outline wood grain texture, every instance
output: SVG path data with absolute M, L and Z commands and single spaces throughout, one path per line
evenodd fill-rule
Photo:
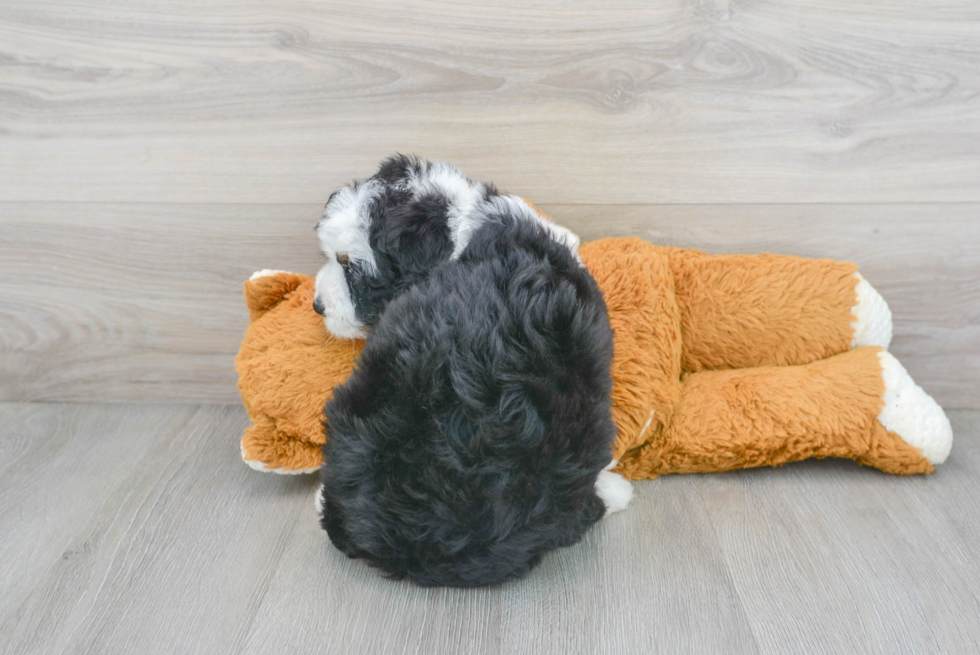
M 239 405 L 232 363 L 246 321 L 241 282 L 259 267 L 314 272 L 321 263 L 311 229 L 328 193 L 398 149 L 456 162 L 472 175 L 530 198 L 586 239 L 624 235 L 713 252 L 778 252 L 853 260 L 890 303 L 897 323 L 893 349 L 919 383 L 947 407 L 980 407 L 980 5 L 973 0 L 916 3 L 701 0 L 516 2 L 236 0 L 221 3 L 97 0 L 5 0 L 0 7 L 0 400 L 231 403 L 235 406 L 3 404 L 0 413 L 0 653 L 304 652 L 593 653 L 978 652 L 980 630 L 980 412 L 952 412 L 956 441 L 951 459 L 929 478 L 893 478 L 843 462 L 809 462 L 776 470 L 667 478 L 638 484 L 630 511 L 603 521 L 580 545 L 554 553 L 528 579 L 490 590 L 425 590 L 387 580 L 331 549 L 312 512 L 313 479 L 256 474 L 239 462 L 238 439 L 248 420 Z
M 951 459 L 929 477 L 896 478 L 843 461 L 813 461 L 770 469 L 711 475 L 672 476 L 634 484 L 636 496 L 628 511 L 605 519 L 578 545 L 552 553 L 525 579 L 486 590 L 423 589 L 387 579 L 333 549 L 315 521 L 313 476 L 277 476 L 252 472 L 237 457 L 237 436 L 247 421 L 239 407 L 114 405 L 0 405 L 0 548 L 4 593 L 0 598 L 0 652 L 34 654 L 163 652 L 208 653 L 322 652 L 327 653 L 734 653 L 844 652 L 877 653 L 974 653 L 980 646 L 980 497 L 974 477 L 980 462 L 980 411 L 951 412 L 956 438 Z
M 615 515 L 588 534 L 580 545 L 550 554 L 532 577 L 496 588 L 472 590 L 420 589 L 380 578 L 377 572 L 324 546 L 322 533 L 312 521 L 297 528 L 296 536 L 256 618 L 257 628 L 244 644 L 243 653 L 267 653 L 276 649 L 338 653 L 418 652 L 425 653 L 539 653 L 726 652 L 755 653 L 758 649 L 692 479 L 676 478 L 668 495 L 639 494 L 634 521 Z
M 736 482 L 709 475 L 699 479 L 699 490 L 715 526 L 741 600 L 761 647 L 771 653 L 799 652 L 801 643 L 811 652 L 884 652 L 888 653 L 973 652 L 980 648 L 980 627 L 975 619 L 962 620 L 966 614 L 980 618 L 980 600 L 976 582 L 980 577 L 974 537 L 980 517 L 962 513 L 962 503 L 946 504 L 939 500 L 975 475 L 977 423 L 954 415 L 955 455 L 930 478 L 898 478 L 843 464 L 742 472 Z M 953 515 L 973 525 L 969 534 L 958 533 L 949 526 Z
M 55 567 L 63 575 L 54 583 L 66 586 L 76 582 L 72 572 L 77 562 L 86 560 L 102 546 L 102 535 L 86 530 L 86 524 L 96 513 L 108 520 L 116 509 L 109 496 L 127 497 L 133 492 L 129 481 L 134 468 L 163 433 L 174 433 L 187 425 L 190 410 L 171 407 L 147 407 L 126 412 L 107 412 L 101 407 L 80 405 L 51 407 L 39 404 L 8 405 L 3 409 L 14 413 L 0 423 L 0 535 L 0 559 L 6 563 L 0 570 L 0 623 L 19 613 L 36 591 L 35 585 Z M 60 615 L 47 614 L 47 620 L 58 620 Z M 0 635 L 10 633 L 0 627 Z
M 262 480 L 241 464 L 235 437 L 248 423 L 238 407 L 169 407 L 117 406 L 107 410 L 96 406 L 32 405 L 33 424 L 26 420 L 14 428 L 30 444 L 44 445 L 50 437 L 46 424 L 54 424 L 59 457 L 37 458 L 30 465 L 20 464 L 0 483 L 0 497 L 6 510 L 0 517 L 5 553 L 5 575 L 13 579 L 15 594 L 5 595 L 0 622 L 0 653 L 46 653 L 217 652 L 225 650 L 239 631 L 246 631 L 302 508 L 309 511 L 310 479 Z M 11 428 L 3 426 L 2 440 L 7 441 Z M 298 494 L 303 502 L 288 500 Z
M 232 363 L 248 318 L 241 295 L 243 282 L 255 269 L 270 268 L 314 273 L 322 263 L 312 231 L 322 205 L 241 205 L 50 203 L 0 203 L 0 400 L 86 401 L 239 402 Z M 850 205 L 567 206 L 544 204 L 542 208 L 586 239 L 635 234 L 657 243 L 722 252 L 775 252 L 855 261 L 894 309 L 896 334 L 892 349 L 917 381 L 947 407 L 977 408 L 980 401 L 980 204 Z
M 326 187 L 372 170 L 379 158 L 397 149 L 455 161 L 477 177 L 492 179 L 545 203 L 980 202 L 980 5 L 971 0 L 919 3 L 691 0 L 548 3 L 330 0 L 120 3 L 109 0 L 6 0 L 0 10 L 0 201 L 320 202 Z

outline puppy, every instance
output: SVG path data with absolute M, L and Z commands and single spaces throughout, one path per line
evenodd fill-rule
M 327 263 L 318 275 L 315 305 L 329 331 L 341 337 L 369 336 L 355 371 L 325 407 L 327 438 L 319 499 L 323 526 L 335 546 L 351 557 L 362 558 L 391 577 L 407 578 L 421 585 L 474 586 L 498 583 L 529 571 L 547 551 L 575 543 L 606 511 L 626 507 L 630 485 L 608 470 L 615 431 L 610 412 L 612 336 L 601 292 L 577 257 L 578 239 L 568 231 L 543 219 L 524 200 L 498 193 L 491 185 L 472 182 L 451 166 L 400 156 L 387 160 L 372 178 L 357 182 L 331 195 L 317 230 Z

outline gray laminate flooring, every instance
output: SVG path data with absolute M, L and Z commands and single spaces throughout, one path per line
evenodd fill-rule
M 334 551 L 315 520 L 313 476 L 279 476 L 252 471 L 239 460 L 238 439 L 248 420 L 239 406 L 0 404 L 0 653 L 531 653 L 967 653 L 980 651 L 980 411 L 951 411 L 956 438 L 951 459 L 930 477 L 895 478 L 842 461 L 823 461 L 729 474 L 678 476 L 637 483 L 635 501 L 626 512 L 607 518 L 578 545 L 553 553 L 525 579 L 487 590 L 424 589 L 389 580 Z

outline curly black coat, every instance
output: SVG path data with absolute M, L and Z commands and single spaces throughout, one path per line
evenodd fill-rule
M 473 586 L 497 583 L 526 573 L 550 550 L 575 543 L 606 511 L 594 488 L 598 473 L 610 462 L 615 431 L 610 412 L 612 338 L 603 297 L 592 277 L 570 251 L 539 224 L 498 214 L 477 230 L 459 259 L 438 264 L 424 278 L 387 303 L 371 333 L 354 373 L 326 406 L 328 438 L 322 472 L 322 524 L 336 547 L 351 557 L 361 558 L 393 577 L 406 578 L 423 585 Z

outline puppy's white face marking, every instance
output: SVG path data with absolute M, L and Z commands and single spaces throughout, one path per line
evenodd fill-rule
M 357 319 L 343 267 L 333 259 L 321 269 L 316 278 L 316 297 L 323 306 L 324 323 L 327 331 L 336 336 L 349 339 L 367 337 L 366 325 Z
M 330 333 L 343 338 L 361 338 L 366 336 L 365 325 L 357 319 L 343 266 L 338 260 L 338 254 L 372 274 L 377 272 L 377 263 L 370 245 L 370 206 L 381 193 L 382 185 L 374 179 L 340 189 L 329 201 L 317 226 L 317 234 L 321 249 L 328 261 L 318 274 L 316 280 L 316 298 L 322 306 L 325 326 Z
M 317 226 L 317 234 L 322 251 L 328 258 L 336 259 L 337 253 L 346 253 L 351 261 L 357 262 L 370 274 L 377 274 L 377 264 L 370 243 L 370 211 L 372 203 L 377 199 L 382 190 L 382 184 L 375 180 L 369 180 L 340 189 L 327 204 Z

